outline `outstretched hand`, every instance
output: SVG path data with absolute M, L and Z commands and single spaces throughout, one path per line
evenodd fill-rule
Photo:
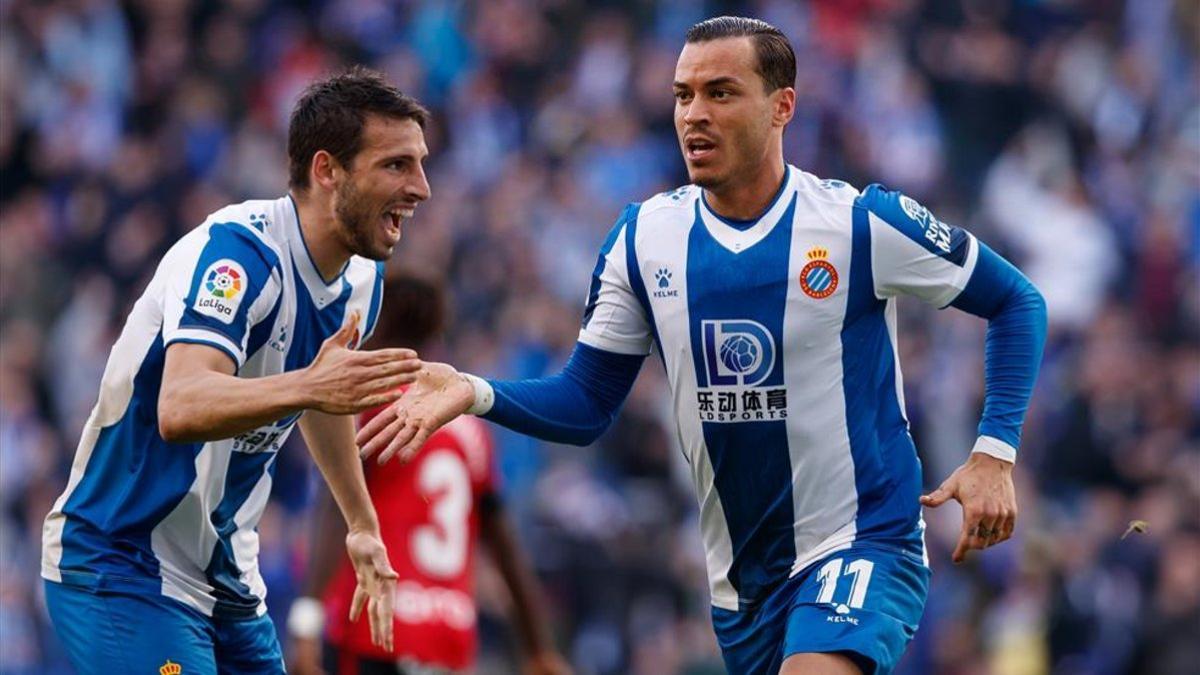
M 466 378 L 451 366 L 443 363 L 424 363 L 414 383 L 400 399 L 371 419 L 359 432 L 356 439 L 363 460 L 379 452 L 378 463 L 383 464 L 398 454 L 402 461 L 407 461 L 420 448 L 433 432 L 467 411 L 474 402 L 474 388 Z
M 388 560 L 386 548 L 377 534 L 361 531 L 351 531 L 346 538 L 347 550 L 355 572 L 357 582 L 350 610 L 350 621 L 357 621 L 365 606 L 368 614 L 372 643 L 390 652 L 394 650 L 393 639 L 393 601 L 396 589 L 398 575 Z
M 421 364 L 415 351 L 403 348 L 356 351 L 351 346 L 357 341 L 360 313 L 356 310 L 351 312 L 339 330 L 325 340 L 313 361 L 303 372 L 303 390 L 313 399 L 308 407 L 332 414 L 352 414 L 392 402 L 398 398 L 397 388 L 414 381 Z
M 981 550 L 1009 539 L 1013 533 L 1017 512 L 1015 490 L 1012 478 L 1012 463 L 981 453 L 976 452 L 934 491 L 920 498 L 922 506 L 937 508 L 951 499 L 957 500 L 963 507 L 963 518 L 960 536 L 952 556 L 953 562 L 957 564 L 963 561 L 968 550 L 974 549 Z

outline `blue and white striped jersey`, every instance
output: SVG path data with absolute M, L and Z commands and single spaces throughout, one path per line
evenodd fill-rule
M 167 443 L 158 432 L 157 404 L 166 347 L 177 342 L 203 343 L 224 351 L 236 362 L 238 377 L 255 378 L 309 366 L 324 340 L 337 330 L 352 309 L 361 312 L 359 331 L 365 341 L 373 329 L 382 301 L 382 264 L 355 256 L 332 282 L 323 280 L 309 255 L 291 197 L 234 204 L 218 211 L 168 250 L 144 294 L 138 299 L 108 359 L 97 403 L 84 427 L 67 484 L 44 523 L 42 573 L 45 579 L 69 584 L 166 595 L 213 617 L 263 615 L 265 587 L 257 566 L 257 524 L 268 500 L 277 453 L 300 416 L 293 415 L 231 439 L 201 443 Z
M 940 222 L 912 199 L 874 185 L 861 192 L 840 181 L 821 180 L 789 165 L 784 183 L 770 208 L 757 220 L 742 223 L 721 218 L 706 205 L 701 189 L 690 185 L 627 207 L 605 243 L 591 288 L 579 342 L 610 352 L 644 355 L 657 346 L 668 375 L 682 445 L 697 492 L 713 605 L 733 610 L 750 608 L 769 588 L 816 560 L 861 539 L 897 543 L 923 555 L 919 506 L 920 466 L 906 420 L 896 334 L 896 295 L 912 295 L 940 307 L 949 304 L 967 286 L 979 254 L 979 243 L 967 232 Z

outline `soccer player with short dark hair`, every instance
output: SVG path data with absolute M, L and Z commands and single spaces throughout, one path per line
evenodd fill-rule
M 382 299 L 382 268 L 401 236 L 401 221 L 431 194 L 423 170 L 425 109 L 372 71 L 356 69 L 313 84 L 298 101 L 289 126 L 290 194 L 275 200 L 253 200 L 219 209 L 167 251 L 147 289 L 135 304 L 109 357 L 97 403 L 84 428 L 67 485 L 44 523 L 42 569 L 50 617 L 74 667 L 81 673 L 284 673 L 279 643 L 264 604 L 265 587 L 257 566 L 257 524 L 267 503 L 278 449 L 297 424 L 301 429 L 347 523 L 346 546 L 358 577 L 353 614 L 367 607 L 373 640 L 391 649 L 394 580 L 354 444 L 354 414 L 396 399 L 396 387 L 412 381 L 420 363 L 412 349 L 355 350 L 375 327 Z
M 782 135 L 795 110 L 795 54 L 781 32 L 760 20 L 723 16 L 692 26 L 677 63 L 674 82 L 676 132 L 692 184 L 626 207 L 603 244 L 585 308 L 578 345 L 561 374 L 544 379 L 512 382 L 486 381 L 442 364 L 425 364 L 417 384 L 358 434 L 364 453 L 406 457 L 441 423 L 470 412 L 522 432 L 558 442 L 589 444 L 610 424 L 652 347 L 668 374 L 679 435 L 696 489 L 710 581 L 713 622 L 729 673 L 890 673 L 913 636 L 924 608 L 929 578 L 920 507 L 959 500 L 965 513 L 954 561 L 1010 538 L 1017 514 L 1011 469 L 1041 356 L 1046 324 L 1044 300 L 1020 272 L 969 233 L 940 221 L 914 199 L 874 184 L 861 191 L 841 181 L 820 179 L 784 162 Z M 987 319 L 984 411 L 971 457 L 931 494 L 922 497 L 920 465 L 905 415 L 896 332 L 896 296 L 910 295 L 939 307 L 951 306 Z

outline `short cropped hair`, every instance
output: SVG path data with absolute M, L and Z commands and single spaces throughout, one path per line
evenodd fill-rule
M 782 88 L 794 86 L 796 77 L 796 55 L 787 37 L 778 29 L 765 21 L 746 17 L 722 16 L 708 19 L 691 26 L 686 35 L 686 43 L 697 43 L 732 37 L 753 37 L 757 59 L 757 72 L 763 80 L 768 93 Z
M 386 300 L 386 311 L 381 312 L 372 339 L 375 348 L 388 347 L 401 347 L 422 348 L 442 335 L 446 327 L 448 311 L 448 300 L 442 284 L 429 278 L 412 273 L 405 272 L 389 278 L 385 283 L 383 294 Z
M 321 150 L 327 151 L 348 169 L 362 147 L 362 134 L 368 115 L 377 115 L 397 119 L 412 119 L 424 130 L 429 116 L 428 111 L 418 102 L 387 82 L 382 73 L 357 65 L 347 71 L 313 83 L 304 92 L 291 113 L 288 131 L 289 187 L 302 190 L 309 187 L 309 170 L 314 154 Z

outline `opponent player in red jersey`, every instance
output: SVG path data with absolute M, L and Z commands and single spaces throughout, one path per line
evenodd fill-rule
M 465 671 L 474 663 L 477 646 L 474 588 L 475 542 L 481 539 L 492 555 L 510 592 L 527 675 L 558 675 L 570 672 L 565 662 L 551 647 L 537 596 L 536 582 L 514 538 L 497 493 L 492 467 L 492 439 L 482 421 L 465 416 L 441 429 L 409 463 L 365 464 L 367 486 L 380 521 L 381 532 L 398 579 L 394 607 L 395 653 L 389 653 L 374 646 L 366 626 L 346 621 L 355 586 L 354 571 L 337 546 L 346 535 L 327 492 L 318 502 L 306 597 L 294 602 L 288 623 L 291 640 L 290 671 L 296 675 L 323 673 L 342 675 L 429 675 Z M 413 277 L 402 277 L 388 282 L 384 295 L 387 301 L 375 333 L 378 344 L 428 345 L 441 331 L 445 306 L 440 288 Z M 374 414 L 365 413 L 363 423 Z

